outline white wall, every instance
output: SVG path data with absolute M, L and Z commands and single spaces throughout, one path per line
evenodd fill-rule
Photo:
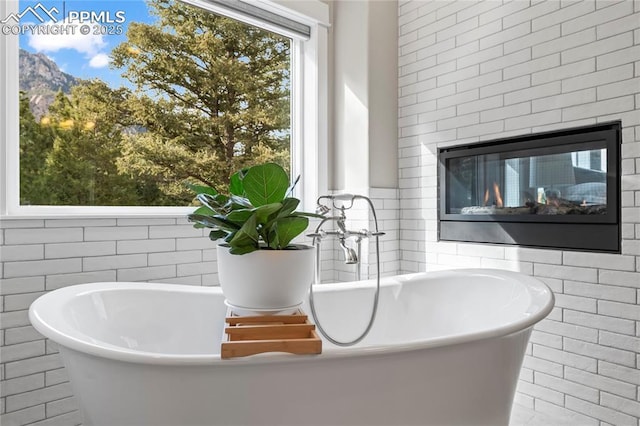
M 332 108 L 333 135 L 331 171 L 332 178 L 330 184 L 332 189 L 360 190 L 370 188 L 397 188 L 398 171 L 397 166 L 397 23 L 395 18 L 397 14 L 397 2 L 393 0 L 379 1 L 332 1 L 333 23 L 331 30 L 333 59 L 332 79 L 334 108 Z
M 542 279 L 556 292 L 556 309 L 534 331 L 522 371 L 517 402 L 552 415 L 571 415 L 575 425 L 639 425 L 640 411 L 640 1 L 491 1 L 406 1 L 399 5 L 399 141 L 401 236 L 400 242 L 402 270 L 406 272 L 464 267 L 493 267 L 517 270 Z M 613 120 L 623 120 L 622 253 L 618 255 L 530 249 L 493 245 L 437 242 L 437 193 L 436 152 L 440 147 Z

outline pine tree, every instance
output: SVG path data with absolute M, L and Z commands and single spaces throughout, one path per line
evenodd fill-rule
M 288 169 L 290 106 L 289 82 L 290 39 L 178 2 L 167 0 L 152 0 L 148 3 L 158 20 L 153 24 L 131 23 L 127 33 L 128 40 L 112 51 L 114 66 L 124 70 L 123 75 L 137 87 L 136 93 L 128 98 L 126 107 L 134 121 L 145 130 L 123 138 L 124 155 L 119 163 L 120 167 L 132 173 L 154 179 L 164 192 L 175 199 L 190 200 L 183 184 L 185 179 L 218 187 L 225 185 L 231 173 L 239 168 L 267 161 L 276 161 Z
M 46 158 L 52 147 L 52 136 L 48 128 L 43 126 L 37 122 L 30 108 L 29 99 L 25 92 L 20 92 L 20 201 L 21 205 L 29 205 L 46 204 L 48 198 L 49 190 L 46 186 L 43 176 Z

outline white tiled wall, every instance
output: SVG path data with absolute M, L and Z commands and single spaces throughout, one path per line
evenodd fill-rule
M 463 267 L 493 267 L 516 270 L 539 277 L 553 289 L 557 297 L 556 307 L 549 317 L 535 328 L 522 371 L 517 402 L 547 414 L 575 419 L 576 425 L 640 425 L 640 1 L 565 1 L 492 0 L 486 1 L 399 1 L 400 251 L 401 271 L 408 272 Z M 437 242 L 437 189 L 436 150 L 440 147 L 614 120 L 623 120 L 622 253 L 618 255 L 530 249 L 506 246 Z

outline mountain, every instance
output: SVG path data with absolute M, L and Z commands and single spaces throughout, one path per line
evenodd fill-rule
M 37 119 L 41 118 L 48 110 L 49 105 L 53 102 L 56 93 L 60 90 L 64 93 L 70 93 L 70 89 L 79 82 L 77 78 L 60 70 L 56 63 L 45 55 L 41 53 L 34 54 L 20 48 L 19 55 L 19 68 L 20 72 L 19 81 L 19 86 L 20 90 L 26 92 L 29 97 L 31 110 Z

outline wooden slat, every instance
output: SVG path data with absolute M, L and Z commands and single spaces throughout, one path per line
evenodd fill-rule
M 308 318 L 306 314 L 297 313 L 290 315 L 273 315 L 251 316 L 227 316 L 226 321 L 229 325 L 246 324 L 274 323 L 293 324 L 301 324 L 306 322 Z
M 310 332 L 316 328 L 313 324 L 282 324 L 280 325 L 266 325 L 244 326 L 237 326 L 227 327 L 225 330 L 231 341 L 242 340 L 262 340 L 285 339 L 292 339 L 307 338 Z
M 225 359 L 237 357 L 241 357 L 268 352 L 283 352 L 295 354 L 320 354 L 322 349 L 322 342 L 315 330 L 315 326 L 308 321 L 308 316 L 300 310 L 291 315 L 237 316 L 230 313 L 225 321 L 230 325 L 225 330 L 221 347 L 221 358 Z

